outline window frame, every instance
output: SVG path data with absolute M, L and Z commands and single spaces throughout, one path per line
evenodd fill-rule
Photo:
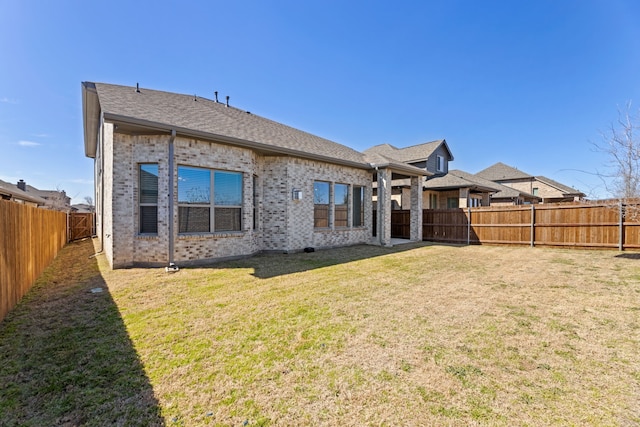
M 178 170 L 178 231 L 179 235 L 209 234 L 224 233 L 234 233 L 243 231 L 244 191 L 244 172 L 194 166 L 181 164 L 177 166 Z M 209 173 L 208 192 L 208 202 L 197 202 L 189 203 L 180 200 L 180 173 L 181 169 L 187 169 L 205 171 Z M 234 174 L 240 177 L 240 192 L 237 196 L 239 197 L 240 204 L 220 204 L 216 203 L 216 173 Z M 185 208 L 207 208 L 209 216 L 208 221 L 208 230 L 181 231 L 181 209 Z M 220 229 L 216 221 L 217 215 L 216 211 L 224 209 L 237 209 L 238 229 Z
M 436 171 L 439 172 L 445 172 L 444 157 L 445 156 L 437 155 L 436 156 Z
M 352 188 L 352 227 L 365 227 L 365 209 L 364 205 L 365 199 L 365 186 L 353 185 Z M 359 192 L 360 196 L 357 204 L 359 205 L 359 214 L 360 215 L 356 216 L 356 196 L 358 192 Z M 356 189 L 360 189 L 357 192 Z
M 347 228 L 351 226 L 349 219 L 350 201 L 349 195 L 350 185 L 342 183 L 334 183 L 333 185 L 334 189 L 333 194 L 334 228 Z M 346 203 L 340 203 L 335 199 L 338 193 L 337 186 L 343 187 L 346 191 L 344 197 Z M 345 216 L 344 220 L 343 218 L 338 219 L 338 205 L 340 208 L 341 216 Z M 340 221 L 340 225 L 338 225 L 338 221 Z
M 138 234 L 143 235 L 158 235 L 158 209 L 159 187 L 159 167 L 158 163 L 139 163 L 138 166 Z M 148 166 L 155 166 L 155 202 L 144 201 L 142 176 L 143 168 Z M 143 208 L 147 208 L 150 207 L 155 207 L 155 231 L 149 231 L 143 230 Z
M 318 180 L 314 180 L 313 184 L 314 220 L 314 229 L 327 229 L 331 228 L 331 202 L 332 198 L 331 191 L 331 183 L 327 181 Z M 326 185 L 327 198 L 326 203 L 318 203 L 317 189 L 316 186 L 319 185 Z M 319 218 L 318 213 L 322 210 L 326 210 L 326 217 Z M 326 225 L 318 225 L 318 221 L 324 221 L 326 218 Z M 321 209 L 317 208 L 322 206 L 327 208 Z

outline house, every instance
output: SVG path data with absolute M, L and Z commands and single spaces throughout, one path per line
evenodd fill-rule
M 493 203 L 495 195 L 514 191 L 501 185 L 484 179 L 470 173 L 460 170 L 450 170 L 448 174 L 443 176 L 427 180 L 424 184 L 425 190 L 429 192 L 430 196 L 429 207 L 432 209 L 450 209 L 471 207 L 488 206 Z
M 67 196 L 65 190 L 41 190 L 32 186 L 27 184 L 23 179 L 20 179 L 17 184 L 18 187 L 27 193 L 35 195 L 45 200 L 45 207 L 50 209 L 63 211 L 67 211 L 71 210 L 71 198 Z
M 16 185 L 0 180 L 0 199 L 12 201 L 36 207 L 44 206 L 47 202 L 46 200 L 36 194 L 32 194 L 32 192 L 27 192 L 24 181 L 20 180 Z
M 389 144 L 383 144 L 372 147 L 364 151 L 367 155 L 381 155 L 395 160 L 424 170 L 427 182 L 432 179 L 438 179 L 446 176 L 449 170 L 449 162 L 454 160 L 452 153 L 445 139 L 433 141 L 402 148 L 398 148 Z M 407 209 L 410 203 L 410 182 L 406 180 L 394 180 L 392 187 L 392 193 L 393 207 L 396 209 Z M 439 192 L 428 189 L 425 182 L 423 182 L 423 199 L 422 204 L 424 208 L 433 208 L 436 198 L 441 196 Z M 374 201 L 376 188 L 374 183 Z
M 475 174 L 480 177 L 503 185 L 519 191 L 523 194 L 539 198 L 542 203 L 575 202 L 583 200 L 585 194 L 575 189 L 543 176 L 533 176 L 500 162 L 499 162 Z
M 95 200 L 97 234 L 107 258 L 113 268 L 141 265 L 189 264 L 250 255 L 266 251 L 290 253 L 310 247 L 323 248 L 368 243 L 391 246 L 391 182 L 395 179 L 409 179 L 411 190 L 411 240 L 422 240 L 422 209 L 421 186 L 424 170 L 381 155 L 368 155 L 345 146 L 267 119 L 229 105 L 229 98 L 224 102 L 201 97 L 140 88 L 83 81 L 82 92 L 85 155 L 94 159 L 96 189 Z M 372 196 L 374 179 L 379 200 L 375 228 L 372 217 Z

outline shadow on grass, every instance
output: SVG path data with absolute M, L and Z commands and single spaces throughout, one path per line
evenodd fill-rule
M 632 259 L 636 260 L 640 260 L 640 253 L 637 252 L 633 253 L 628 252 L 624 252 L 614 256 L 617 258 Z
M 393 254 L 410 251 L 421 247 L 438 245 L 427 242 L 416 242 L 397 245 L 390 248 L 370 245 L 360 245 L 320 250 L 308 253 L 277 254 L 271 253 L 261 254 L 245 259 L 203 266 L 213 268 L 250 268 L 254 270 L 253 276 L 264 279 L 322 268 L 334 265 L 343 264 Z
M 29 426 L 126 425 L 157 426 L 164 425 L 153 390 L 131 341 L 115 304 L 101 275 L 95 258 L 89 258 L 94 252 L 93 242 L 89 239 L 67 245 L 14 310 L 0 324 L 0 426 Z

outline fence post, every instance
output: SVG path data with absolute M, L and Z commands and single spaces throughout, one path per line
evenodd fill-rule
M 624 228 L 623 230 L 624 222 L 624 205 L 621 199 L 619 202 L 619 248 L 618 246 L 619 251 L 623 251 L 624 249 Z
M 530 238 L 530 247 L 534 247 L 535 245 L 535 207 L 532 203 L 531 208 L 531 217 Z
M 468 207 L 468 211 L 467 230 L 467 245 L 470 245 L 471 218 L 471 207 Z

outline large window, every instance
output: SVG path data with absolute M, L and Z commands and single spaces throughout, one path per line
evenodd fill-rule
M 242 189 L 242 173 L 219 171 L 212 171 L 207 169 L 178 166 L 178 183 L 179 233 L 191 233 L 217 231 L 241 231 Z
M 329 192 L 330 186 L 328 182 L 315 181 L 314 184 L 314 228 L 329 228 Z
M 348 190 L 348 185 L 342 184 L 334 184 L 334 204 L 335 214 L 334 223 L 335 227 L 348 227 L 348 203 L 349 199 Z
M 354 186 L 352 200 L 353 198 L 353 227 L 359 227 L 364 226 L 364 187 L 358 186 Z
M 157 234 L 158 230 L 158 164 L 141 164 L 139 167 L 139 232 L 146 234 Z

